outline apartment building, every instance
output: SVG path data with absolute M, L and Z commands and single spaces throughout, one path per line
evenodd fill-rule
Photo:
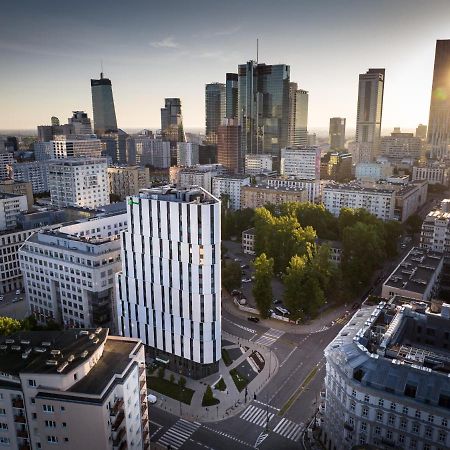
M 38 161 L 56 159 L 73 158 L 77 158 L 81 157 L 86 158 L 97 158 L 101 156 L 102 149 L 101 140 L 97 139 L 96 135 L 71 135 L 69 136 L 57 136 L 54 140 L 46 142 L 35 142 L 34 147 L 35 159 Z
M 48 450 L 57 448 L 109 450 L 130 449 L 150 449 L 144 347 L 140 340 L 110 336 L 107 328 L 94 329 L 51 331 L 19 332 L 7 337 L 0 337 L 0 445 L 16 449 L 39 449 Z
M 4 193 L 0 192 L 0 231 L 11 229 L 14 229 L 17 225 L 17 219 L 20 213 L 28 210 L 28 206 L 27 199 L 26 195 L 21 195 L 9 193 Z
M 137 194 L 139 190 L 150 186 L 150 172 L 149 168 L 137 166 L 115 166 L 113 167 L 108 167 L 107 169 L 109 189 L 109 193 L 116 195 L 119 199 L 123 200 L 128 196 Z
M 29 210 L 33 207 L 34 199 L 32 189 L 32 184 L 29 182 L 22 182 L 9 179 L 9 180 L 0 181 L 0 193 L 7 193 L 19 195 L 25 195 L 27 200 L 27 206 Z
M 242 195 L 241 202 L 241 207 L 244 208 L 253 208 L 252 209 L 263 206 L 267 204 L 278 205 L 289 202 L 304 202 L 308 201 L 308 196 L 306 190 L 301 188 L 293 188 L 281 186 L 277 187 L 273 186 L 273 187 L 266 184 L 259 184 L 261 185 L 249 186 L 245 186 L 241 188 Z
M 281 153 L 280 174 L 289 177 L 293 177 L 301 179 L 320 179 L 321 152 L 319 147 L 315 146 L 301 146 L 297 147 L 282 148 Z
M 447 258 L 450 254 L 450 215 L 449 200 L 447 199 L 441 203 L 441 208 L 438 210 L 430 211 L 423 222 L 421 230 L 420 243 L 420 247 L 435 252 L 443 253 Z
M 320 180 L 308 180 L 292 178 L 280 177 L 274 178 L 267 178 L 266 182 L 268 186 L 279 188 L 277 187 L 285 188 L 304 189 L 307 194 L 307 201 L 312 202 L 310 203 L 318 202 L 321 196 L 321 184 Z
M 224 203 L 225 199 L 228 207 L 233 210 L 241 209 L 241 191 L 243 186 L 250 186 L 250 177 L 246 175 L 220 175 L 212 178 L 212 194 L 219 199 Z
M 31 182 L 33 193 L 37 193 L 48 192 L 48 161 L 34 161 L 32 162 L 16 163 L 12 164 L 12 176 L 14 181 L 25 182 Z
M 430 184 L 439 184 L 447 186 L 449 179 L 449 168 L 445 164 L 439 163 L 435 163 L 431 164 L 418 166 L 414 166 L 412 174 L 412 180 L 426 180 Z

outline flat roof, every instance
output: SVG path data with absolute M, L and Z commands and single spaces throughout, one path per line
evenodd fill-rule
M 128 197 L 128 202 L 131 206 L 135 202 L 139 202 L 140 199 L 149 199 L 181 203 L 191 203 L 206 204 L 217 203 L 220 201 L 206 190 L 198 186 L 193 186 L 189 188 L 184 188 L 182 189 L 176 188 L 170 185 L 156 187 L 143 189 L 140 190 L 139 194 Z
M 443 259 L 443 254 L 429 251 L 417 247 L 413 247 L 384 283 L 384 285 L 422 294 L 426 291 L 438 267 Z
M 301 192 L 305 191 L 305 188 L 301 187 L 279 186 L 264 184 L 256 184 L 258 185 L 250 186 L 243 186 L 242 189 L 251 190 L 273 191 L 280 192 L 280 191 L 285 192 Z
M 389 189 L 369 187 L 365 187 L 360 185 L 352 184 L 346 184 L 330 183 L 324 186 L 324 191 L 328 190 L 351 191 L 364 193 L 364 192 L 372 194 L 395 194 L 395 189 Z

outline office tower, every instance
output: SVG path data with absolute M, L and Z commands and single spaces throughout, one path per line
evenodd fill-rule
M 357 145 L 361 147 L 361 153 L 371 160 L 375 159 L 380 154 L 380 139 L 382 115 L 385 74 L 385 69 L 375 69 L 371 68 L 364 74 L 359 75 L 358 101 L 357 110 L 356 139 Z M 368 161 L 358 161 L 361 162 L 370 162 Z
M 334 117 L 330 119 L 329 132 L 330 150 L 343 150 L 345 147 L 345 134 L 346 118 Z
M 68 123 L 73 129 L 73 134 L 78 135 L 87 135 L 92 134 L 92 130 L 91 121 L 88 117 L 87 113 L 83 111 L 73 111 L 73 116 L 68 119 Z
M 94 449 L 98 450 L 125 449 L 150 449 L 147 396 L 145 373 L 145 351 L 142 342 L 137 339 L 126 339 L 109 335 L 109 330 L 105 328 L 92 329 L 55 331 L 21 331 L 0 339 L 2 354 L 0 365 L 2 380 L 0 391 L 1 403 L 1 444 L 12 449 Z
M 353 178 L 352 175 L 352 154 L 345 152 L 329 152 L 321 158 L 321 179 L 331 179 L 340 182 L 348 181 Z
M 107 158 L 75 158 L 73 159 L 63 159 L 56 161 L 52 161 L 49 165 L 49 170 L 48 181 L 52 205 L 58 207 L 65 207 L 72 206 L 77 207 L 94 208 L 105 205 L 110 204 L 107 171 Z
M 217 159 L 218 164 L 221 164 L 226 167 L 229 171 L 235 173 L 243 171 L 243 163 L 241 153 L 241 128 L 235 119 L 226 119 L 223 124 L 218 127 Z
M 316 133 L 307 133 L 307 146 L 316 146 L 317 144 L 317 137 Z
M 212 192 L 212 181 L 213 177 L 227 173 L 226 168 L 220 164 L 207 164 L 205 165 L 199 165 L 187 168 L 174 166 L 169 169 L 169 179 L 171 184 L 176 184 L 178 188 L 188 189 L 192 186 L 199 186 L 208 192 Z
M 121 247 L 119 235 L 127 226 L 127 217 L 124 211 L 74 223 L 54 229 L 48 229 L 30 236 L 19 251 L 20 265 L 23 274 L 28 309 L 42 325 L 51 320 L 68 327 L 86 327 L 107 326 L 114 329 L 115 304 L 113 304 L 115 275 L 121 268 L 120 255 Z M 36 259 L 35 254 L 41 255 Z M 45 277 L 40 276 L 43 272 Z
M 166 362 L 166 367 L 194 378 L 201 378 L 217 371 L 221 353 L 221 340 L 220 201 L 201 188 L 178 190 L 167 186 L 140 191 L 139 195 L 128 198 L 128 230 L 122 234 L 122 258 L 123 270 L 117 276 L 117 299 L 119 330 L 122 336 L 139 336 L 150 349 L 150 355 Z
M 117 132 L 117 123 L 113 97 L 111 80 L 103 77 L 103 73 L 100 74 L 100 79 L 91 79 L 92 104 L 93 108 L 94 130 L 95 133 L 101 135 L 110 132 Z
M 238 119 L 238 74 L 234 73 L 227 73 L 226 76 L 226 118 L 231 119 Z
M 448 156 L 448 146 L 450 142 L 450 46 L 450 40 L 437 40 L 436 43 L 432 90 L 431 96 L 428 129 L 428 143 L 431 147 L 431 158 L 443 159 Z
M 450 448 L 450 434 L 448 430 L 450 400 L 448 390 L 449 383 L 447 369 L 448 350 L 444 347 L 449 327 L 449 305 L 438 301 L 418 301 L 413 298 L 395 296 L 388 300 L 380 302 L 365 302 L 339 334 L 325 349 L 326 366 L 324 422 L 322 426 L 322 443 L 324 448 L 343 450 L 360 447 L 367 448 L 438 449 Z M 421 259 L 434 265 L 439 256 L 425 258 L 420 250 L 401 270 L 398 282 L 410 286 L 415 285 L 414 290 L 422 290 L 430 273 Z M 420 272 L 422 280 L 418 283 L 408 274 Z
M 280 172 L 282 175 L 294 177 L 301 179 L 320 179 L 320 164 L 321 152 L 319 147 L 313 146 L 303 146 L 305 147 L 283 148 L 281 152 Z
M 170 143 L 159 139 L 155 139 L 150 136 L 139 135 L 137 136 L 129 137 L 127 140 L 127 149 L 133 147 L 133 151 L 135 156 L 135 163 L 139 165 L 162 169 L 170 167 Z
M 10 178 L 10 169 L 12 165 L 14 162 L 14 156 L 13 152 L 8 151 L 0 149 L 0 180 L 2 180 Z
M 51 119 L 51 126 L 60 126 L 60 122 L 58 117 L 54 116 L 52 116 Z
M 217 133 L 219 125 L 221 124 L 226 114 L 226 88 L 224 83 L 212 83 L 206 84 L 205 93 L 205 109 L 206 131 L 206 137 L 209 143 L 217 143 Z
M 0 181 L 0 192 L 26 196 L 27 200 L 28 209 L 32 208 L 34 201 L 33 195 L 32 186 L 31 182 L 20 181 L 16 181 L 12 179 Z
M 177 145 L 177 165 L 179 166 L 190 167 L 199 164 L 199 145 L 194 143 L 188 142 L 178 142 Z
M 17 225 L 17 219 L 21 212 L 27 211 L 28 209 L 27 199 L 26 195 L 21 195 L 17 194 L 7 193 L 0 192 L 0 231 L 10 229 L 14 229 Z
M 241 209 L 241 187 L 250 185 L 250 177 L 247 175 L 232 175 L 227 174 L 223 175 L 219 175 L 212 178 L 212 194 L 221 200 L 222 204 L 226 203 L 226 207 L 232 210 L 237 210 Z
M 427 139 L 426 138 L 427 132 L 427 126 L 422 124 L 419 124 L 416 129 L 416 131 L 415 136 L 423 140 Z
M 199 146 L 199 164 L 212 164 L 217 163 L 217 145 L 209 144 L 202 144 L 200 145 Z
M 297 83 L 290 82 L 289 85 L 289 108 L 288 131 L 288 146 L 301 146 L 308 145 L 307 140 L 307 130 L 308 108 L 308 98 L 309 96 L 307 91 L 300 89 L 299 91 Z
M 183 126 L 181 104 L 181 100 L 178 98 L 165 98 L 165 107 L 161 109 L 161 132 L 164 140 L 169 141 L 172 143 L 181 142 L 185 142 L 185 138 Z
M 59 136 L 54 140 L 47 142 L 35 142 L 33 146 L 34 147 L 35 159 L 38 161 L 43 161 L 53 159 L 75 158 L 84 157 L 90 158 L 95 157 L 101 157 L 102 147 L 100 139 L 96 139 L 95 137 L 89 137 L 85 135 L 80 136 Z
M 252 154 L 267 153 L 279 158 L 281 148 L 286 147 L 288 138 L 289 112 L 289 78 L 290 70 L 289 66 L 283 64 L 275 65 L 260 64 L 253 60 L 238 66 L 238 100 L 239 122 L 241 132 L 242 160 L 248 153 Z
M 117 197 L 118 199 L 123 200 L 128 196 L 139 194 L 140 189 L 147 188 L 150 186 L 150 173 L 149 168 L 137 166 L 113 166 L 107 168 L 109 188 L 109 194 Z
M 14 181 L 23 182 L 31 182 L 32 193 L 40 193 L 48 191 L 48 161 L 31 161 L 33 162 L 15 163 L 12 164 L 12 177 Z

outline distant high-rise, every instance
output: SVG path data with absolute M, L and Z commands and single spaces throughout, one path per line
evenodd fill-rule
M 329 134 L 330 146 L 330 150 L 342 150 L 345 146 L 345 133 L 346 119 L 339 117 L 330 118 Z
M 450 139 L 450 40 L 437 40 L 436 43 L 435 57 L 429 119 L 428 130 L 428 142 L 431 146 L 431 155 L 433 158 L 442 159 L 447 156 Z
M 117 123 L 113 98 L 111 80 L 103 77 L 103 73 L 100 74 L 100 79 L 91 79 L 92 102 L 93 108 L 94 130 L 96 134 L 102 134 L 110 132 L 117 132 Z
M 73 134 L 77 135 L 88 134 L 92 134 L 92 130 L 91 121 L 88 117 L 87 113 L 83 111 L 73 111 L 73 116 L 68 119 L 68 124 L 73 128 Z
M 426 138 L 427 130 L 427 126 L 422 124 L 419 124 L 416 129 L 416 131 L 415 136 L 423 140 L 427 139 Z
M 224 166 L 230 171 L 235 173 L 243 171 L 243 159 L 241 155 L 241 128 L 234 119 L 227 119 L 224 123 L 218 127 L 217 158 L 218 164 L 222 164 Z
M 385 70 L 384 68 L 371 68 L 364 74 L 359 75 L 358 103 L 357 110 L 356 139 L 358 146 L 364 147 L 363 153 L 372 159 L 379 155 L 379 151 L 381 128 L 383 101 Z
M 226 111 L 226 88 L 224 83 L 214 83 L 206 84 L 205 93 L 205 108 L 206 130 L 206 137 L 210 143 L 217 143 L 217 130 L 222 121 L 225 117 Z
M 238 111 L 242 137 L 241 142 L 243 155 L 265 153 L 279 157 L 281 148 L 286 147 L 288 139 L 290 67 L 284 64 L 272 65 L 260 64 L 254 61 L 250 61 L 238 66 Z
M 237 118 L 238 114 L 238 74 L 234 73 L 227 73 L 226 76 L 226 118 L 233 119 Z
M 184 134 L 183 125 L 181 105 L 181 100 L 178 98 L 165 98 L 165 107 L 161 109 L 161 132 L 164 139 L 171 142 L 185 142 L 185 138 Z
M 58 117 L 54 116 L 52 116 L 51 119 L 51 125 L 54 126 L 60 126 L 60 122 Z
M 300 89 L 295 92 L 295 111 L 294 132 L 294 136 L 293 145 L 298 146 L 303 146 L 308 144 L 307 138 L 308 134 L 307 130 L 308 112 L 308 104 L 309 96 L 308 91 Z

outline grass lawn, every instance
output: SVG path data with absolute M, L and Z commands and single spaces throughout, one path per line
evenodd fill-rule
M 147 377 L 147 386 L 151 389 L 159 393 L 180 401 L 184 403 L 190 405 L 194 391 L 186 387 L 182 388 L 177 384 L 171 383 L 168 380 L 157 377 Z
M 248 385 L 249 381 L 246 377 L 239 373 L 236 368 L 235 368 L 230 371 L 230 375 L 231 375 L 236 386 L 240 393 L 247 385 Z
M 230 366 L 232 364 L 232 360 L 227 350 L 226 349 L 222 349 L 221 354 L 222 352 L 222 358 L 226 366 Z
M 216 383 L 215 388 L 216 389 L 221 391 L 225 391 L 226 389 L 226 383 L 225 383 L 223 378 L 222 378 Z

